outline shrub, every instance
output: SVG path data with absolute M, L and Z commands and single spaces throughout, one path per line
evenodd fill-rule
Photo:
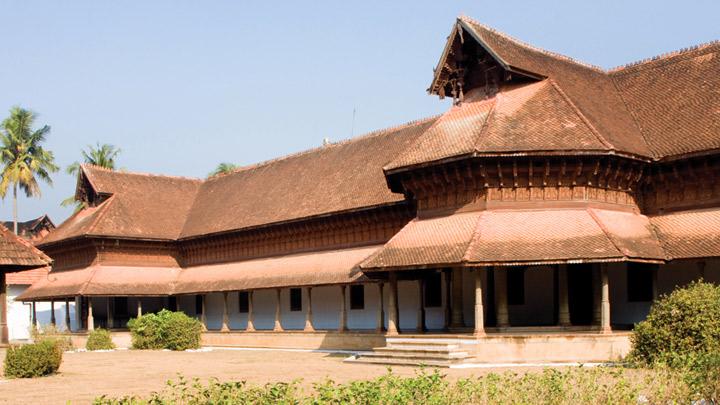
M 58 345 L 61 351 L 69 351 L 74 349 L 71 338 L 67 334 L 67 332 L 60 331 L 55 325 L 47 324 L 48 325 L 43 325 L 39 328 L 31 327 L 30 332 L 33 342 L 39 342 L 47 340 L 51 341 Z
M 60 366 L 63 352 L 57 342 L 50 340 L 43 340 L 37 343 L 18 346 L 13 346 L 9 347 L 6 354 L 4 366 L 6 377 L 29 378 L 43 376 L 55 373 Z
M 109 331 L 105 329 L 96 329 L 89 333 L 86 345 L 86 350 L 111 350 L 115 348 L 115 346 L 113 342 Z
M 182 350 L 191 349 L 200 347 L 201 330 L 201 323 L 197 320 L 188 316 L 182 312 L 174 312 L 163 309 L 158 314 L 147 314 L 137 318 L 131 319 L 128 324 L 132 337 L 132 346 L 136 349 L 159 349 Z
M 720 287 L 700 281 L 674 291 L 670 295 L 664 296 L 654 303 L 646 320 L 637 324 L 631 337 L 632 345 L 630 359 L 643 364 L 650 364 L 661 362 L 674 366 L 683 358 L 698 353 L 720 352 Z

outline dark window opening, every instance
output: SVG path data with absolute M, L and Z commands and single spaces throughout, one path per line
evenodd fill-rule
M 508 305 L 525 305 L 525 270 L 524 266 L 519 268 L 511 268 L 507 269 L 507 297 Z
M 202 310 L 203 304 L 202 306 L 203 297 L 200 295 L 196 295 L 195 298 L 195 313 L 199 315 L 202 314 Z
M 113 314 L 117 317 L 123 318 L 129 316 L 128 305 L 128 301 L 127 297 L 115 297 L 113 300 Z
M 429 308 L 438 307 L 442 307 L 442 280 L 441 273 L 437 272 L 429 275 L 425 278 L 424 301 L 425 307 Z
M 628 302 L 648 302 L 653 300 L 653 273 L 657 266 L 641 263 L 628 263 L 627 270 L 627 290 Z
M 169 296 L 171 297 L 168 297 L 168 309 L 172 311 L 176 311 L 178 309 L 177 302 L 177 297 L 173 296 Z
M 302 293 L 300 288 L 291 288 L 290 291 L 290 311 L 301 311 L 302 309 Z
M 239 313 L 248 313 L 249 311 L 249 292 L 245 291 L 239 291 L 238 294 L 239 302 L 238 300 Z
M 364 285 L 350 285 L 350 310 L 361 310 L 365 308 L 364 301 Z

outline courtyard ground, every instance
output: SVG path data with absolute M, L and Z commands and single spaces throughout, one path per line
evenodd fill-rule
M 74 352 L 65 354 L 58 375 L 32 379 L 0 379 L 0 404 L 64 404 L 68 401 L 73 404 L 90 403 L 95 397 L 105 394 L 113 397 L 127 395 L 145 395 L 162 389 L 168 379 L 176 379 L 178 372 L 188 378 L 198 377 L 204 381 L 214 376 L 222 381 L 237 381 L 244 380 L 254 384 L 301 379 L 308 388 L 315 382 L 322 381 L 329 377 L 338 382 L 375 377 L 387 373 L 386 367 L 381 365 L 353 364 L 343 363 L 347 355 L 322 353 L 261 350 L 230 350 L 217 349 L 204 352 L 182 352 L 121 350 L 110 352 Z M 452 379 L 487 373 L 489 369 L 443 369 L 442 372 Z M 403 375 L 413 375 L 417 369 L 410 367 L 395 367 L 392 372 Z M 0 348 L 0 360 L 5 358 L 5 350 Z

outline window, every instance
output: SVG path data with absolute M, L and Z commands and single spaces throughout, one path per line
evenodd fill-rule
M 248 313 L 249 311 L 249 292 L 245 291 L 240 291 L 238 292 L 238 296 L 239 302 L 238 300 L 239 313 Z
M 442 306 L 442 288 L 441 273 L 437 272 L 431 274 L 425 278 L 424 302 L 424 306 L 429 308 Z
M 203 304 L 202 306 L 203 298 L 201 295 L 196 295 L 195 300 L 195 313 L 199 315 L 200 313 L 201 315 L 203 311 L 202 310 Z
M 653 272 L 657 268 L 653 265 L 641 263 L 628 263 L 627 270 L 627 290 L 628 302 L 648 302 L 653 300 Z
M 115 297 L 113 300 L 113 311 L 114 315 L 120 318 L 127 317 L 128 315 L 128 301 L 127 297 Z
M 364 285 L 350 285 L 350 310 L 360 310 L 364 309 Z
M 507 269 L 507 293 L 507 299 L 508 305 L 525 305 L 525 267 L 516 267 Z
M 299 288 L 291 288 L 290 291 L 290 311 L 301 311 L 302 309 L 302 296 L 301 289 Z

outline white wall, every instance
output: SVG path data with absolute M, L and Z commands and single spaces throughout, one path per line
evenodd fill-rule
M 9 334 L 10 341 L 20 341 L 30 339 L 30 330 L 32 311 L 32 307 L 30 303 L 25 304 L 14 299 L 27 288 L 27 285 L 9 285 L 7 288 L 7 314 Z M 42 326 L 49 325 L 51 320 L 51 306 L 50 302 L 36 302 L 36 314 L 39 325 Z M 65 301 L 56 301 L 54 307 L 57 327 L 61 330 L 65 330 Z M 75 308 L 74 301 L 70 300 L 70 310 L 71 328 L 76 331 L 77 327 L 75 321 Z

